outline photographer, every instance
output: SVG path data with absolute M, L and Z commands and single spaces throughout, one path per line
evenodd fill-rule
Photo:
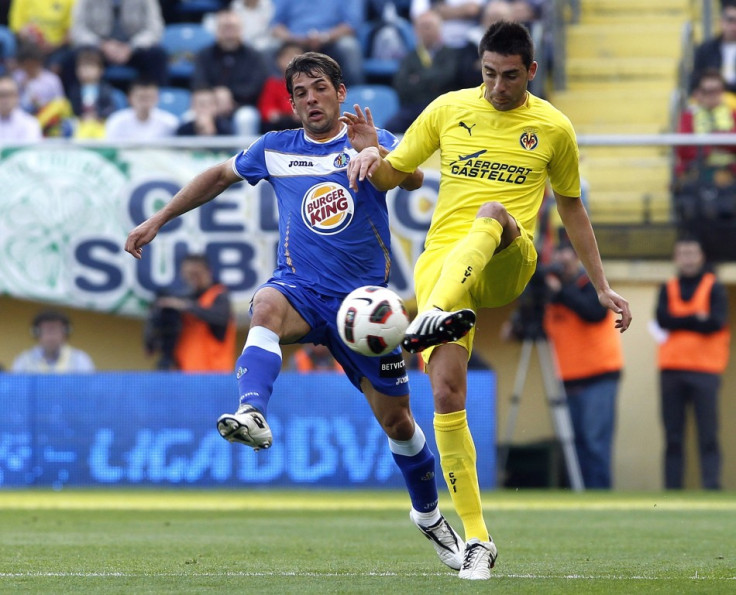
M 615 416 L 616 396 L 623 363 L 621 340 L 614 323 L 614 314 L 600 304 L 597 293 L 582 267 L 577 255 L 569 243 L 563 242 L 555 250 L 552 263 L 544 272 L 543 279 L 548 292 L 544 318 L 544 329 L 557 357 L 559 373 L 564 385 L 575 436 L 575 444 L 585 487 L 603 489 L 611 488 L 611 458 Z
M 208 263 L 204 255 L 188 255 L 182 260 L 180 272 L 182 278 L 191 291 L 188 297 L 160 296 L 154 303 L 148 323 L 145 342 L 149 352 L 159 352 L 161 355 L 157 369 L 175 369 L 187 372 L 230 372 L 234 371 L 236 331 L 230 300 L 225 286 L 215 283 Z

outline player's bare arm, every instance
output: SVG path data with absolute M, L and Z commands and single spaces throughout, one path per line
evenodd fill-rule
M 153 240 L 161 227 L 169 221 L 213 199 L 234 183 L 241 180 L 234 172 L 232 167 L 233 157 L 227 161 L 212 167 L 199 174 L 187 184 L 160 210 L 131 231 L 126 241 L 125 250 L 139 260 L 142 254 L 142 248 Z
M 593 229 L 586 211 L 579 197 L 568 197 L 555 193 L 558 211 L 569 238 L 598 294 L 600 304 L 621 316 L 616 322 L 616 328 L 623 332 L 629 327 L 632 317 L 628 301 L 611 289 L 605 275 Z
M 389 154 L 389 150 L 378 143 L 375 127 L 370 108 L 366 107 L 364 112 L 358 104 L 354 104 L 355 113 L 344 112 L 340 120 L 347 125 L 348 131 L 348 137 L 353 147 L 359 152 L 369 147 L 377 147 L 380 155 L 382 158 Z M 419 168 L 398 185 L 407 190 L 414 190 L 419 188 L 423 185 L 424 175 Z M 357 187 L 352 188 L 357 191 Z
M 381 155 L 378 149 L 374 147 L 368 147 L 362 151 L 352 160 L 348 166 L 348 176 L 350 187 L 357 191 L 357 184 L 367 179 L 377 189 L 381 191 L 387 191 L 401 185 L 410 174 L 397 170 L 385 159 Z

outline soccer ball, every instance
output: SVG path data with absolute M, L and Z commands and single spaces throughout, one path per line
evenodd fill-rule
M 365 286 L 354 290 L 344 298 L 337 315 L 337 328 L 343 342 L 352 350 L 367 356 L 381 356 L 391 352 L 400 344 L 409 323 L 409 319 L 403 302 L 399 296 L 389 289 L 377 286 Z

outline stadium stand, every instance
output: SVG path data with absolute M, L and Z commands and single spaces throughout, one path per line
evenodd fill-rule
M 7 26 L 0 26 L 0 58 L 3 61 L 15 57 L 17 47 L 15 35 L 13 33 Z
M 176 4 L 175 12 L 179 21 L 191 23 L 199 23 L 205 14 L 218 11 L 224 7 L 224 2 L 220 0 L 179 0 Z
M 191 101 L 191 92 L 186 89 L 175 87 L 161 87 L 159 90 L 159 98 L 158 107 L 167 111 L 175 115 L 181 120 L 185 113 L 189 110 Z
M 678 68 L 681 55 L 681 34 L 691 17 L 689 0 L 660 0 L 655 3 L 642 3 L 635 0 L 582 0 L 579 22 L 567 26 L 567 89 L 552 93 L 550 101 L 570 117 L 579 135 L 600 134 L 635 134 L 670 132 L 670 97 L 678 85 Z M 670 149 L 661 147 L 608 147 L 582 147 L 581 171 L 590 184 L 591 214 L 594 223 L 663 223 L 671 221 L 670 192 Z
M 369 83 L 389 83 L 394 75 L 398 70 L 401 58 L 416 45 L 415 34 L 411 22 L 398 16 L 393 18 L 391 22 L 379 21 L 364 22 L 357 33 L 363 50 L 364 61 L 363 68 L 366 79 Z
M 381 127 L 398 111 L 399 105 L 399 100 L 396 92 L 391 86 L 376 84 L 366 84 L 364 85 L 355 85 L 348 87 L 347 92 L 346 99 L 343 105 L 344 110 L 352 111 L 352 106 L 357 103 L 363 108 L 367 106 L 371 111 L 376 126 Z
M 170 79 L 177 81 L 184 81 L 188 82 L 194 71 L 194 59 L 197 52 L 202 49 L 211 45 L 215 42 L 215 37 L 201 25 L 194 23 L 174 23 L 165 26 L 163 37 L 161 42 L 169 57 L 168 72 Z
M 137 77 L 138 73 L 135 68 L 123 65 L 110 65 L 105 68 L 104 79 L 120 87 L 125 87 Z
M 119 89 L 113 87 L 112 92 L 113 100 L 116 110 L 122 109 L 128 107 L 128 102 L 127 97 L 125 92 Z

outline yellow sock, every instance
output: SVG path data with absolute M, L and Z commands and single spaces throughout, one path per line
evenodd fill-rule
M 464 238 L 457 242 L 445 259 L 441 274 L 430 295 L 427 305 L 439 307 L 443 310 L 451 310 L 473 286 L 481 273 L 492 257 L 501 240 L 502 226 L 495 218 L 476 218 L 473 223 L 469 232 Z
M 489 534 L 483 518 L 479 486 L 476 467 L 476 452 L 467 422 L 466 410 L 445 414 L 434 413 L 435 436 L 442 469 L 455 509 L 464 526 L 465 540 L 476 538 L 487 542 Z

